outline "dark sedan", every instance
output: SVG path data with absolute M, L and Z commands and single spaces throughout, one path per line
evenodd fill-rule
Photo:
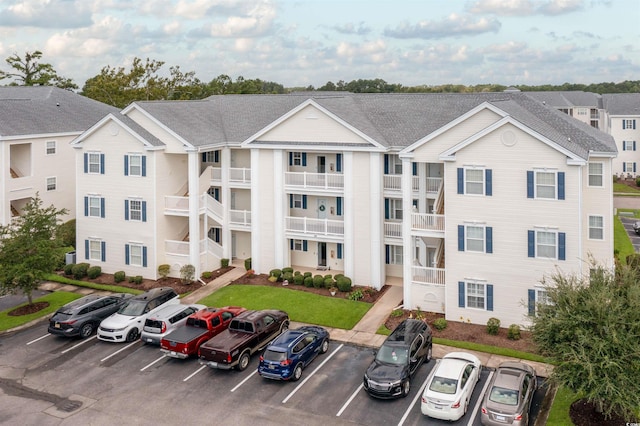
M 102 320 L 116 312 L 133 295 L 121 293 L 110 295 L 100 295 L 96 294 L 88 295 L 67 304 L 57 310 L 51 318 L 49 323 L 48 332 L 52 334 L 63 336 L 78 336 L 85 338 L 92 335 Z
M 304 326 L 297 329 L 286 331 L 276 338 L 265 350 L 259 361 L 258 372 L 264 378 L 279 380 L 289 380 L 296 381 L 300 379 L 303 370 L 318 354 L 327 352 L 329 343 L 329 334 L 326 329 L 316 326 Z

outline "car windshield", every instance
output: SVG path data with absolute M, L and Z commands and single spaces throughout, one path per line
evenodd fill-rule
M 399 365 L 406 365 L 408 357 L 408 352 L 407 348 L 401 348 L 390 346 L 382 345 L 376 355 L 376 360 L 383 363 Z
M 490 401 L 500 404 L 515 406 L 518 404 L 519 391 L 516 390 L 503 388 L 494 386 L 491 390 L 489 398 Z
M 284 352 L 267 349 L 264 353 L 263 358 L 268 361 L 279 362 L 284 361 L 286 358 L 286 353 Z
M 447 378 L 436 376 L 434 376 L 429 387 L 429 390 L 440 393 L 447 394 L 455 394 L 457 389 L 457 384 L 458 380 L 456 379 Z
M 138 316 L 143 314 L 147 303 L 146 301 L 141 301 L 134 300 L 130 301 L 119 309 L 118 313 L 122 315 L 131 316 Z

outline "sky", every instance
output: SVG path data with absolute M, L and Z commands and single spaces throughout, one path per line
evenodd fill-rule
M 81 89 L 86 80 L 99 74 L 104 67 L 130 69 L 134 57 L 164 62 L 161 74 L 176 66 L 183 72 L 192 71 L 204 83 L 224 74 L 235 80 L 239 77 L 277 82 L 287 87 L 320 87 L 329 82 L 379 78 L 403 86 L 463 84 L 541 85 L 545 84 L 618 82 L 640 79 L 640 0 L 194 0 L 0 0 L 0 70 L 12 71 L 4 60 L 12 55 L 39 50 L 44 54 L 40 62 L 52 64 L 59 76 L 72 79 Z

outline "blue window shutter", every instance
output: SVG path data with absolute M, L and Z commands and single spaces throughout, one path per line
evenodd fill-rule
M 293 250 L 294 246 L 294 242 L 293 239 L 290 239 L 290 250 Z
M 388 154 L 384 154 L 384 174 L 389 174 L 389 156 Z
M 100 174 L 105 174 L 105 154 L 100 154 Z
M 303 152 L 302 155 L 302 166 L 305 167 L 307 166 L 307 154 Z
M 486 253 L 492 253 L 492 227 L 487 227 L 485 228 L 486 236 Z
M 385 219 L 389 219 L 390 216 L 389 215 L 390 206 L 389 205 L 389 199 L 385 198 Z
M 626 151 L 626 141 L 623 141 L 622 147 L 624 148 L 621 150 Z
M 303 207 L 302 205 L 303 209 L 307 209 L 307 195 L 303 195 L 302 201 Z
M 89 239 L 85 240 L 85 259 L 89 259 Z
M 634 139 L 633 144 L 633 151 L 636 151 L 636 142 Z
M 487 284 L 486 287 L 487 298 L 487 302 L 486 306 L 488 311 L 493 311 L 493 285 L 491 284 Z
M 622 122 L 622 128 L 625 129 L 626 129 L 626 120 L 623 119 Z
M 459 194 L 463 194 L 464 192 L 464 169 L 462 168 L 457 168 L 457 193 Z
M 565 173 L 563 172 L 558 172 L 557 176 L 558 184 L 558 199 L 560 200 L 564 200 L 565 198 Z
M 492 169 L 486 169 L 485 172 L 485 195 L 488 196 L 492 196 Z
M 635 174 L 636 170 L 636 162 L 634 162 L 633 165 L 633 171 Z
M 626 172 L 626 162 L 623 162 L 623 172 Z
M 634 120 L 636 119 L 632 120 L 633 124 L 633 129 L 636 129 L 636 120 Z
M 142 201 L 141 206 L 142 211 L 141 213 L 142 217 L 142 221 L 145 222 L 147 221 L 147 208 L 146 210 L 147 203 L 146 201 Z
M 142 265 L 143 267 L 147 267 L 147 248 L 148 247 L 144 246 L 142 248 Z
M 533 289 L 528 289 L 528 315 L 530 316 L 534 316 L 535 314 L 535 290 Z
M 385 264 L 389 264 L 390 260 L 390 247 L 389 245 L 385 245 Z
M 528 230 L 528 257 L 535 257 L 535 231 L 531 230 Z
M 125 200 L 125 220 L 129 221 L 129 200 Z
M 342 243 L 338 243 L 337 246 L 337 257 L 338 259 L 342 259 L 343 256 L 342 249 L 343 251 L 343 247 Z
M 464 231 L 464 225 L 458 225 L 458 251 L 463 251 L 465 250 Z
M 146 176 L 146 156 L 142 156 L 141 159 L 141 173 L 143 177 Z
M 217 151 L 214 151 L 214 161 L 215 163 L 219 163 L 219 155 L 220 151 L 219 150 L 215 150 Z
M 101 259 L 103 262 L 106 261 L 106 243 L 107 242 L 103 241 L 101 243 Z
M 88 202 L 88 198 L 86 195 L 84 198 L 84 216 L 88 216 L 89 212 Z
M 412 162 L 412 172 L 413 176 L 417 176 L 418 174 L 418 164 L 416 162 Z
M 565 260 L 566 258 L 566 233 L 560 232 L 558 234 L 558 256 L 559 260 Z
M 336 171 L 338 172 L 342 172 L 342 158 L 343 154 L 339 153 L 337 153 L 336 156 Z
M 128 155 L 124 155 L 124 175 L 128 177 L 129 157 Z
M 293 208 L 293 194 L 290 194 L 289 198 L 290 204 L 290 208 Z
M 464 308 L 465 306 L 465 282 L 459 280 L 458 285 L 458 303 L 459 307 Z
M 418 201 L 417 199 L 414 199 L 412 200 L 412 204 L 417 210 L 418 206 Z
M 527 198 L 534 198 L 534 172 L 532 171 L 527 171 Z
M 289 166 L 292 166 L 293 164 L 293 152 L 289 152 Z
M 337 197 L 336 200 L 336 211 L 338 216 L 341 216 L 342 214 L 342 197 Z
M 125 247 L 125 264 L 128 265 L 130 264 L 130 248 L 129 244 L 126 244 Z
M 308 242 L 307 240 L 303 240 L 303 250 L 304 252 L 308 251 Z
M 86 153 L 84 153 L 84 173 L 88 173 L 88 154 Z
M 100 200 L 101 206 L 101 218 L 105 218 L 105 198 L 103 197 L 102 196 Z

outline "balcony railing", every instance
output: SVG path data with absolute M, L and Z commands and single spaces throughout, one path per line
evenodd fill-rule
M 251 226 L 251 211 L 245 210 L 230 210 L 229 215 L 229 220 L 230 224 L 246 226 Z
M 251 184 L 251 168 L 229 168 L 229 181 L 233 183 L 240 183 Z
M 412 226 L 412 230 L 439 231 L 444 232 L 445 228 L 445 215 L 435 214 L 413 213 L 411 214 Z
M 416 266 L 412 266 L 412 279 L 414 282 L 423 283 L 445 285 L 445 270 L 441 268 L 435 268 Z
M 316 219 L 304 217 L 286 217 L 286 231 L 318 235 L 344 236 L 344 224 L 342 221 L 338 221 L 325 219 Z
M 220 182 L 222 179 L 222 171 L 220 167 L 211 167 L 211 180 L 213 181 Z
M 384 236 L 387 237 L 402 238 L 402 222 L 384 222 Z
M 292 172 L 285 172 L 285 185 L 291 187 L 295 187 L 307 189 L 336 189 L 340 190 L 344 188 L 344 175 L 334 173 L 330 174 L 322 173 Z
M 188 214 L 189 210 L 189 197 L 181 196 L 165 196 L 165 211 L 168 211 L 176 213 Z
M 383 185 L 384 189 L 389 190 L 393 190 L 402 191 L 402 175 L 387 174 L 383 176 Z M 437 193 L 442 183 L 442 178 L 428 177 L 426 180 L 426 192 Z M 418 191 L 420 183 L 418 176 L 412 176 L 412 191 Z

